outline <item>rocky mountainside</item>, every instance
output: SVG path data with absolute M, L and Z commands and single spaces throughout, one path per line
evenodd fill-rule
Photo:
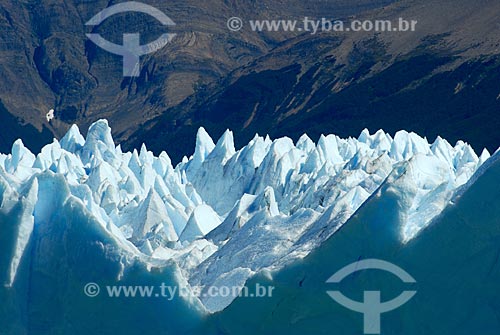
M 438 1 L 418 0 L 407 0 L 363 14 L 358 17 L 396 20 L 400 17 L 418 21 L 417 31 L 401 33 L 326 33 L 314 35 L 306 34 L 289 39 L 258 59 L 234 71 L 222 81 L 196 93 L 181 104 L 169 110 L 129 140 L 134 147 L 143 139 L 155 150 L 170 144 L 171 153 L 180 155 L 193 145 L 192 140 L 185 143 L 177 139 L 190 138 L 201 124 L 218 137 L 227 126 L 240 134 L 241 146 L 257 132 L 274 136 L 292 136 L 295 140 L 305 131 L 315 140 L 323 133 L 333 132 L 346 136 L 356 136 L 364 127 L 373 131 L 384 129 L 392 133 L 402 128 L 414 131 L 433 139 L 439 134 L 453 141 L 464 138 L 478 150 L 486 147 L 494 151 L 500 142 L 500 116 L 498 112 L 500 105 L 500 37 L 497 19 L 500 13 L 500 4 L 495 1 L 483 0 L 475 2 L 443 0 Z
M 30 147 L 37 150 L 54 136 L 60 138 L 73 122 L 85 129 L 95 120 L 105 117 L 109 119 L 119 140 L 127 140 L 133 133 L 136 140 L 145 122 L 159 119 L 189 97 L 200 92 L 202 88 L 223 80 L 231 72 L 265 55 L 282 42 L 296 35 L 291 33 L 275 33 L 261 34 L 245 30 L 236 34 L 229 31 L 226 26 L 227 19 L 232 16 L 254 19 L 263 18 L 317 16 L 342 17 L 387 4 L 392 0 L 320 1 L 309 3 L 295 0 L 279 1 L 205 1 L 183 0 L 166 2 L 157 0 L 142 1 L 163 11 L 177 24 L 168 31 L 177 33 L 176 38 L 164 48 L 155 53 L 142 57 L 142 70 L 138 78 L 131 79 L 122 77 L 122 59 L 95 46 L 84 34 L 92 31 L 117 44 L 122 44 L 123 33 L 141 33 L 141 42 L 155 41 L 164 31 L 164 27 L 153 18 L 143 14 L 120 14 L 106 20 L 99 27 L 86 27 L 85 23 L 104 8 L 123 1 L 29 0 L 23 1 L 1 0 L 0 5 L 0 78 L 1 120 L 7 120 L 0 139 L 0 151 L 7 152 L 12 142 L 21 134 Z M 57 119 L 48 122 L 44 116 L 53 107 Z

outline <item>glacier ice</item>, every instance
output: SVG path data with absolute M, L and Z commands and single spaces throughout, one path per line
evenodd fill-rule
M 143 146 L 140 151 L 126 152 L 114 144 L 108 122 L 102 119 L 91 126 L 85 138 L 76 125 L 59 141 L 55 140 L 35 156 L 19 140 L 14 143 L 10 155 L 0 154 L 0 232 L 5 243 L 2 249 L 0 276 L 4 286 L 12 287 L 33 269 L 22 267 L 22 261 L 43 250 L 46 237 L 55 234 L 51 241 L 63 241 L 68 233 L 102 239 L 91 242 L 101 257 L 108 257 L 116 269 L 111 277 L 118 282 L 138 264 L 146 269 L 144 277 L 155 268 L 169 269 L 172 280 L 204 289 L 213 286 L 243 286 L 248 279 L 263 271 L 274 273 L 311 253 L 331 237 L 371 199 L 397 196 L 398 236 L 401 243 L 409 243 L 445 209 L 491 155 L 485 150 L 479 158 L 469 145 L 461 141 L 454 146 L 439 137 L 432 143 L 414 133 L 400 131 L 393 137 L 380 130 L 374 134 L 365 129 L 358 138 L 342 139 L 335 135 L 321 136 L 317 144 L 304 134 L 295 144 L 290 138 L 273 139 L 257 136 L 241 149 L 236 150 L 232 132 L 228 131 L 215 143 L 203 128 L 199 130 L 193 155 L 174 166 L 165 151 L 156 157 Z M 227 307 L 235 297 L 217 298 L 200 296 L 195 304 L 204 312 L 217 312 Z M 61 255 L 48 253 L 37 257 L 41 264 Z M 85 224 L 79 224 L 76 218 L 87 217 Z M 64 222 L 72 229 L 64 233 Z M 41 245 L 29 244 L 34 239 Z
M 391 192 L 386 194 L 382 188 L 381 196 L 370 197 L 356 213 L 348 219 L 343 228 L 302 260 L 273 274 L 272 278 L 264 274 L 255 275 L 247 283 L 247 287 L 273 285 L 275 290 L 272 298 L 267 300 L 237 298 L 223 312 L 212 314 L 208 321 L 200 325 L 199 334 L 290 334 L 294 335 L 311 334 L 332 334 L 351 335 L 363 333 L 363 315 L 352 311 L 333 301 L 325 292 L 340 289 L 346 296 L 362 302 L 363 291 L 372 288 L 382 293 L 384 301 L 397 296 L 404 290 L 416 290 L 417 294 L 409 303 L 381 316 L 381 334 L 430 335 L 454 334 L 459 335 L 470 335 L 478 332 L 487 335 L 497 335 L 500 328 L 498 314 L 500 310 L 500 265 L 499 260 L 500 222 L 500 151 L 483 164 L 469 181 L 456 192 L 451 202 L 428 227 L 420 232 L 412 239 L 402 245 L 399 229 L 402 222 L 399 211 L 404 194 Z M 388 261 L 401 267 L 417 280 L 417 284 L 403 284 L 393 276 L 382 271 L 360 271 L 338 284 L 325 283 L 327 279 L 341 268 L 363 258 L 376 258 Z

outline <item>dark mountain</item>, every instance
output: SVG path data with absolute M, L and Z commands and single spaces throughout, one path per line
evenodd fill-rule
M 73 122 L 79 124 L 83 130 L 91 123 L 100 118 L 108 118 L 120 142 L 141 131 L 147 121 L 158 119 L 189 97 L 200 92 L 202 88 L 221 81 L 232 71 L 254 61 L 296 34 L 292 33 L 254 33 L 249 28 L 234 34 L 226 28 L 227 18 L 234 16 L 250 19 L 314 16 L 342 17 L 385 5 L 392 0 L 341 0 L 306 2 L 297 0 L 277 1 L 205 1 L 183 0 L 166 2 L 157 0 L 142 1 L 165 12 L 177 25 L 167 30 L 177 33 L 177 37 L 163 49 L 141 58 L 142 69 L 139 78 L 122 78 L 122 58 L 106 52 L 88 40 L 84 33 L 96 32 L 112 42 L 122 45 L 123 33 L 140 33 L 142 44 L 156 40 L 166 30 L 159 22 L 145 14 L 119 14 L 107 19 L 99 27 L 86 27 L 85 23 L 104 8 L 123 1 L 89 0 L 28 0 L 22 1 L 0 0 L 0 96 L 3 106 L 0 117 L 7 120 L 5 132 L 18 128 L 27 129 L 16 133 L 28 142 L 40 143 L 51 140 L 52 135 L 59 138 Z M 4 152 L 10 149 L 12 137 L 3 135 L 0 139 L 0 151 Z M 48 124 L 44 115 L 53 107 L 56 111 L 56 119 Z M 133 139 L 140 140 L 136 134 Z
M 240 144 L 249 140 L 256 132 L 279 136 L 290 136 L 296 139 L 305 132 L 316 139 L 321 133 L 334 133 L 344 136 L 357 136 L 364 127 L 376 132 L 380 128 L 390 132 L 405 129 L 424 134 L 431 140 L 440 135 L 452 141 L 463 139 L 469 142 L 478 150 L 486 147 L 494 152 L 500 144 L 500 67 L 499 2 L 485 0 L 476 2 L 443 0 L 439 1 L 416 0 L 399 2 L 388 7 L 371 11 L 358 17 L 396 20 L 400 17 L 419 21 L 416 32 L 394 33 L 325 33 L 312 36 L 308 34 L 289 39 L 265 55 L 234 71 L 220 82 L 197 92 L 181 104 L 168 110 L 132 137 L 129 144 L 136 147 L 143 139 L 156 151 L 167 146 L 177 159 L 193 148 L 196 129 L 202 125 L 217 137 L 228 127 L 239 133 Z
M 117 139 L 129 149 L 145 142 L 154 151 L 167 150 L 175 160 L 192 151 L 195 131 L 202 125 L 216 138 L 228 127 L 237 132 L 240 145 L 257 133 L 296 138 L 305 132 L 316 139 L 322 133 L 336 133 L 343 136 L 356 136 L 364 127 L 376 132 L 380 127 L 390 132 L 402 129 L 412 130 L 434 139 L 438 134 L 450 140 L 465 139 L 479 151 L 484 147 L 494 150 L 500 145 L 499 84 L 499 25 L 500 5 L 497 1 L 405 0 L 392 3 L 388 0 L 282 1 L 172 1 L 167 4 L 161 1 L 144 1 L 168 14 L 178 25 L 167 30 L 178 34 L 174 40 L 158 52 L 142 57 L 140 77 L 125 79 L 122 75 L 122 59 L 99 48 L 86 38 L 85 33 L 97 32 L 110 41 L 121 44 L 123 33 L 141 32 L 141 43 L 153 41 L 166 31 L 155 19 L 143 14 L 118 14 L 96 27 L 86 27 L 84 23 L 101 10 L 118 2 L 100 1 L 18 1 L 2 0 L 0 4 L 0 89 L 2 129 L 0 151 L 8 152 L 14 139 L 21 136 L 34 151 L 53 137 L 61 137 L 72 123 L 76 123 L 85 131 L 89 124 L 101 118 L 109 119 Z M 360 19 L 418 20 L 416 32 L 347 32 L 343 33 L 253 32 L 246 26 L 239 32 L 230 32 L 225 25 L 230 16 L 241 16 L 245 21 L 255 19 L 343 18 L 347 20 Z M 44 115 L 53 107 L 56 111 L 56 119 L 48 123 Z

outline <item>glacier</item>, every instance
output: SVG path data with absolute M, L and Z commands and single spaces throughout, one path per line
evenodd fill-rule
M 84 333 L 84 329 L 99 329 L 106 334 L 119 326 L 131 333 L 142 331 L 144 325 L 122 322 L 132 315 L 147 315 L 147 323 L 167 333 L 176 333 L 171 329 L 188 329 L 207 317 L 222 318 L 242 302 L 237 296 L 215 297 L 204 294 L 211 286 L 243 287 L 251 280 L 272 281 L 290 269 L 317 256 L 322 249 L 329 257 L 347 258 L 349 248 L 359 247 L 363 239 L 383 240 L 390 226 L 391 243 L 399 248 L 410 248 L 453 207 L 498 159 L 498 152 L 491 157 L 486 149 L 478 156 L 468 144 L 460 141 L 453 146 L 439 136 L 433 143 L 413 133 L 399 131 L 394 137 L 380 130 L 373 134 L 365 130 L 356 138 L 343 139 L 334 135 L 322 136 L 316 144 L 305 134 L 295 143 L 289 138 L 272 139 L 257 135 L 243 148 L 236 150 L 232 132 L 227 130 L 216 143 L 203 128 L 198 131 L 194 153 L 175 166 L 165 151 L 156 157 L 143 145 L 140 151 L 126 152 L 114 143 L 108 121 L 100 120 L 90 127 L 85 138 L 74 125 L 63 138 L 45 146 L 37 156 L 32 153 L 19 140 L 14 143 L 10 155 L 0 154 L 0 278 L 4 286 L 0 290 L 0 319 L 12 318 L 6 334 L 31 334 Z M 170 283 L 200 290 L 201 294 L 178 298 L 174 302 L 158 301 L 141 301 L 125 308 L 122 301 L 91 301 L 81 294 L 84 283 L 93 281 L 110 283 Z M 349 229 L 361 230 L 340 243 L 342 248 L 333 248 L 333 241 L 342 238 Z M 96 322 L 92 327 L 83 311 L 90 311 Z M 368 222 L 376 222 L 376 227 L 361 229 Z M 113 319 L 118 320 L 105 325 L 101 322 Z
M 396 297 L 404 290 L 416 290 L 417 294 L 410 302 L 393 311 L 381 315 L 381 334 L 432 335 L 452 334 L 459 335 L 481 334 L 494 335 L 500 331 L 500 205 L 500 155 L 497 151 L 453 197 L 450 204 L 439 214 L 427 228 L 422 230 L 412 239 L 402 244 L 400 233 L 401 219 L 399 211 L 404 194 L 385 194 L 383 189 L 381 197 L 371 197 L 345 224 L 340 230 L 305 258 L 275 273 L 271 278 L 265 274 L 259 274 L 251 278 L 246 285 L 274 285 L 276 289 L 272 299 L 267 300 L 238 298 L 222 312 L 214 314 L 207 322 L 201 325 L 198 334 L 330 334 L 353 335 L 363 333 L 363 315 L 353 312 L 333 302 L 325 291 L 339 289 L 353 300 L 362 301 L 363 291 L 370 289 L 381 291 L 384 302 Z M 418 282 L 412 285 L 405 285 L 391 275 L 376 271 L 365 271 L 351 276 L 339 285 L 327 284 L 326 280 L 338 270 L 361 259 L 383 259 L 399 266 L 410 273 Z

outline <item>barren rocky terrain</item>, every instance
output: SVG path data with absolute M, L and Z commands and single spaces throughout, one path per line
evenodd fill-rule
M 131 148 L 145 142 L 156 152 L 167 148 L 175 160 L 192 151 L 195 131 L 202 125 L 216 138 L 228 127 L 241 134 L 238 138 L 243 144 L 257 132 L 297 137 L 306 132 L 313 137 L 332 132 L 345 136 L 357 135 L 365 127 L 375 131 L 380 128 L 393 132 L 400 129 L 414 130 L 431 138 L 439 133 L 453 140 L 464 138 L 477 149 L 498 147 L 499 107 L 499 23 L 500 6 L 496 1 L 406 0 L 396 2 L 359 0 L 355 1 L 233 1 L 144 1 L 166 13 L 177 25 L 168 31 L 177 33 L 176 38 L 160 51 L 141 58 L 142 70 L 138 78 L 123 78 L 122 59 L 97 47 L 84 34 L 93 31 L 120 45 L 123 33 L 140 32 L 143 43 L 155 40 L 165 29 L 156 20 L 143 14 L 121 14 L 107 20 L 98 27 L 86 27 L 84 22 L 115 1 L 19 1 L 1 0 L 0 7 L 0 116 L 4 124 L 0 137 L 0 151 L 10 151 L 10 143 L 19 136 L 35 151 L 54 137 L 59 137 L 75 122 L 84 130 L 100 117 L 109 119 L 116 139 Z M 227 30 L 226 21 L 231 15 L 246 19 L 299 19 L 303 17 L 394 19 L 402 17 L 419 21 L 416 32 L 396 33 L 323 33 L 319 34 L 282 32 L 254 33 L 247 27 L 237 33 Z M 53 107 L 57 118 L 48 123 L 44 116 Z

